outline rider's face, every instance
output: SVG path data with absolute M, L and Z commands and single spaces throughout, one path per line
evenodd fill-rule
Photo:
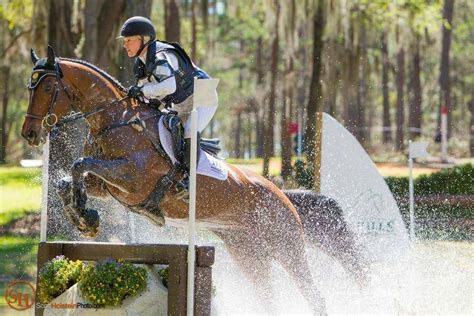
M 137 53 L 140 48 L 141 44 L 141 37 L 137 36 L 134 36 L 130 37 L 125 37 L 124 39 L 123 46 L 126 51 L 128 55 L 128 57 L 132 57 L 136 56 Z

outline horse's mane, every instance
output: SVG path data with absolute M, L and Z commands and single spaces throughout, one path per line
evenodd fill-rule
M 100 68 L 90 63 L 83 60 L 68 58 L 61 57 L 60 60 L 68 61 L 70 62 L 74 62 L 88 67 L 91 68 L 97 72 L 121 90 L 121 91 L 126 92 L 126 88 L 115 78 Z

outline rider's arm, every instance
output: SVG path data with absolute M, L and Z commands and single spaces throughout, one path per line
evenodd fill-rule
M 176 57 L 171 54 L 166 54 L 162 52 L 157 54 L 157 66 L 154 72 L 154 80 L 150 82 L 144 84 L 142 90 L 145 97 L 149 99 L 156 98 L 160 99 L 175 92 L 176 90 L 176 81 L 172 69 L 178 68 L 178 62 Z

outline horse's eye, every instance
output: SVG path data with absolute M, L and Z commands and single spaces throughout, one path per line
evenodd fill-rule
M 51 86 L 49 85 L 47 85 L 44 89 L 45 92 L 49 92 L 51 90 Z

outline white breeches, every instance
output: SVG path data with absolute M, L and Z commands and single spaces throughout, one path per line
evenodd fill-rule
M 191 96 L 180 104 L 173 104 L 172 109 L 178 112 L 178 116 L 182 121 L 184 125 L 184 138 L 191 138 L 191 119 L 190 115 L 192 110 L 193 104 L 193 96 Z M 197 108 L 198 116 L 198 124 L 197 128 L 198 132 L 202 132 L 209 123 L 213 117 L 217 109 L 218 105 L 217 92 L 213 91 L 216 95 L 215 100 L 215 104 L 203 105 Z

